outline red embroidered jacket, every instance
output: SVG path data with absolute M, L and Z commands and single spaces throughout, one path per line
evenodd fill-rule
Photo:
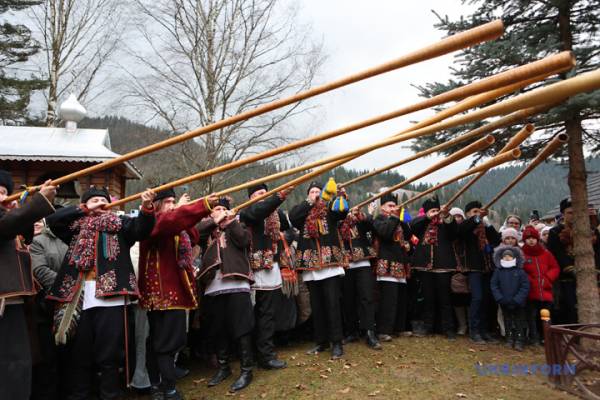
M 169 212 L 156 214 L 156 223 L 149 239 L 140 242 L 139 275 L 140 305 L 146 310 L 192 309 L 197 307 L 193 270 L 192 264 L 180 266 L 178 260 L 181 241 L 181 234 L 184 230 L 189 236 L 192 245 L 198 243 L 199 235 L 194 225 L 210 213 L 204 201 L 197 202 L 179 207 Z

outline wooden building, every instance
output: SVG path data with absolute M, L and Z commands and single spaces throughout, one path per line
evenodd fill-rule
M 65 128 L 0 126 L 0 168 L 10 171 L 14 179 L 16 188 L 38 185 L 49 179 L 54 179 L 120 156 L 111 150 L 109 131 L 105 129 L 78 129 L 77 124 L 86 116 L 86 110 L 72 94 L 67 100 L 60 105 L 59 112 L 61 120 L 65 122 Z M 89 175 L 71 183 L 62 184 L 57 194 L 59 202 L 75 204 L 79 201 L 80 195 L 91 185 L 108 188 L 111 195 L 116 198 L 124 198 L 126 191 L 126 183 L 128 179 L 141 179 L 142 174 L 129 162 Z

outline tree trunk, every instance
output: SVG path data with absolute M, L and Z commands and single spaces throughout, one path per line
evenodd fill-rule
M 573 110 L 566 115 L 565 122 L 566 132 L 569 136 L 568 146 L 569 164 L 569 171 L 568 182 L 571 196 L 573 212 L 573 249 L 577 282 L 578 321 L 585 324 L 596 323 L 600 322 L 600 297 L 598 293 L 595 264 L 594 251 L 592 245 L 592 232 L 588 212 L 587 177 L 583 147 L 582 123 L 580 114 L 578 110 Z M 573 38 L 570 20 L 570 7 L 569 2 L 563 2 L 559 9 L 559 28 L 563 50 L 573 50 Z
M 586 181 L 586 173 L 583 150 L 582 128 L 579 116 L 575 115 L 566 121 L 566 131 L 569 136 L 568 148 L 569 158 L 569 176 L 568 180 L 574 213 L 573 226 L 573 249 L 577 282 L 578 317 L 579 323 L 598 323 L 600 319 L 600 299 L 597 286 L 594 253 L 592 245 L 592 233 L 588 211 L 588 199 Z

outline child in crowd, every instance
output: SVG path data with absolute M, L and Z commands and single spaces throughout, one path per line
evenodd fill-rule
M 510 347 L 514 347 L 518 351 L 522 351 L 525 339 L 526 319 L 526 313 L 525 308 L 527 296 L 529 292 L 529 281 L 525 272 L 522 268 L 523 264 L 523 255 L 519 248 L 514 246 L 499 246 L 494 253 L 494 263 L 496 267 L 491 280 L 491 290 L 495 300 L 500 305 L 503 314 L 506 333 L 506 344 Z

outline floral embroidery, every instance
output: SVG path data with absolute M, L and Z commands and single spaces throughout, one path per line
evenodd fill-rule
M 129 284 L 132 291 L 136 291 L 138 290 L 137 285 L 137 280 L 135 274 L 131 273 L 129 275 Z
M 269 270 L 273 268 L 272 267 L 274 262 L 274 252 L 270 248 L 265 250 L 258 250 L 251 253 L 250 258 L 250 264 L 253 270 L 261 270 L 265 269 Z
M 377 263 L 376 270 L 376 274 L 379 276 L 390 276 L 398 279 L 402 279 L 407 278 L 407 270 L 410 268 L 409 265 L 396 261 L 392 261 L 381 259 L 379 259 Z
M 315 249 L 297 250 L 296 266 L 300 269 L 317 269 L 334 264 L 341 264 L 345 263 L 345 254 L 339 246 L 325 246 L 320 248 L 321 252 L 321 256 L 319 259 L 319 252 Z
M 73 277 L 69 275 L 65 275 L 59 288 L 59 293 L 61 298 L 66 298 L 70 296 L 76 286 L 77 280 L 73 278 Z
M 116 291 L 117 287 L 116 270 L 111 270 L 97 277 L 96 297 L 101 297 L 104 293 L 110 293 Z

